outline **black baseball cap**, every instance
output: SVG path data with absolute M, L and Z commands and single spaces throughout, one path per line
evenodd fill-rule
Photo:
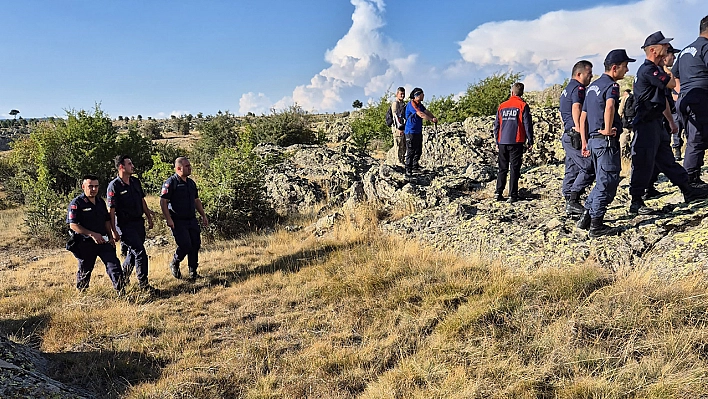
M 604 61 L 604 65 L 618 65 L 626 61 L 629 62 L 634 62 L 637 60 L 629 57 L 624 49 L 616 49 L 609 52 Z
M 666 38 L 661 31 L 657 31 L 648 36 L 645 40 L 644 45 L 640 48 L 644 49 L 644 48 L 652 45 L 669 44 L 669 42 L 674 39 L 672 38 Z
M 676 54 L 681 52 L 681 50 L 675 48 L 670 44 L 669 44 L 667 52 L 668 53 Z

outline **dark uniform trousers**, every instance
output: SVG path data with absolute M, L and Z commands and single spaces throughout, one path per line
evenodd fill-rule
M 591 218 L 599 218 L 604 217 L 607 207 L 614 199 L 620 181 L 621 161 L 620 146 L 618 138 L 602 136 L 595 132 L 592 133 L 588 142 L 588 148 L 591 153 L 591 158 L 596 177 L 596 182 L 585 203 L 585 207 L 589 212 Z
M 499 151 L 498 162 L 498 173 L 495 193 L 502 194 L 506 185 L 507 175 L 511 166 L 511 172 L 509 178 L 509 197 L 518 197 L 518 183 L 520 176 L 524 143 L 518 143 L 516 144 L 498 144 Z
M 188 260 L 188 266 L 190 271 L 196 271 L 198 264 L 198 253 L 201 246 L 200 227 L 196 218 L 182 219 L 173 218 L 174 226 L 172 232 L 176 242 L 177 248 L 174 257 L 174 261 L 181 262 L 186 256 Z
M 664 120 L 662 124 L 665 130 L 660 136 L 660 146 L 670 145 L 673 149 L 674 145 L 674 139 L 676 134 L 670 134 L 670 128 L 668 127 L 668 123 Z M 648 185 L 648 188 L 653 186 L 658 180 L 658 177 L 661 172 L 659 168 L 658 164 L 655 163 L 654 170 L 652 176 Z M 683 145 L 683 142 L 681 141 L 679 147 Z
M 92 271 L 93 271 L 97 257 L 101 259 L 105 265 L 107 273 L 113 284 L 114 289 L 119 290 L 123 288 L 123 276 L 118 257 L 116 255 L 116 249 L 109 243 L 97 244 L 90 238 L 83 238 L 78 241 L 78 250 L 76 256 L 78 260 L 77 287 L 80 290 L 87 289 L 89 285 Z
M 708 149 L 708 96 L 699 94 L 694 95 L 692 90 L 687 96 L 682 98 L 677 107 L 681 107 L 681 111 L 686 131 L 686 147 L 684 157 L 684 166 L 689 175 L 700 174 L 706 149 Z
M 675 185 L 681 188 L 688 186 L 688 175 L 683 167 L 676 162 L 671 149 L 668 134 L 662 125 L 662 119 L 655 119 L 647 121 L 642 121 L 635 125 L 635 134 L 632 141 L 632 166 L 629 193 L 632 197 L 642 197 L 655 175 L 655 166 L 661 172 Z
M 422 149 L 423 137 L 422 133 L 420 134 L 405 134 L 406 149 L 405 158 L 405 165 L 406 171 L 411 171 L 413 167 L 419 166 L 419 161 L 422 154 Z
M 148 279 L 148 257 L 144 245 L 146 234 L 144 220 L 141 218 L 138 220 L 120 223 L 121 237 L 121 242 L 127 246 L 127 251 L 126 256 L 122 265 L 123 272 L 126 277 L 131 275 L 134 267 L 136 270 L 136 275 L 139 283 L 147 283 Z
M 562 195 L 567 198 L 569 197 L 571 192 L 582 192 L 594 182 L 595 176 L 591 157 L 583 157 L 581 150 L 577 150 L 572 146 L 570 137 L 566 134 L 563 134 L 561 141 L 566 154 L 565 159 L 565 172 L 562 187 Z

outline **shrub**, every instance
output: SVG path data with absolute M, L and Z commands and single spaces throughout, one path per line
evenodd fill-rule
M 354 143 L 359 149 L 366 150 L 373 139 L 378 139 L 382 140 L 388 149 L 392 144 L 392 140 L 391 129 L 385 124 L 385 116 L 390 106 L 391 93 L 387 91 L 376 103 L 369 103 L 367 107 L 363 108 L 358 117 L 353 117 L 349 120 L 352 131 L 351 137 Z
M 447 96 L 437 97 L 433 96 L 427 106 L 427 109 L 438 118 L 438 123 L 462 122 L 465 118 L 460 111 L 457 103 L 454 99 L 452 94 Z
M 522 75 L 518 73 L 506 72 L 508 73 L 498 73 L 483 79 L 475 84 L 469 84 L 466 92 L 458 101 L 457 107 L 460 113 L 455 117 L 463 120 L 467 117 L 495 115 L 499 105 L 509 98 L 511 86 L 515 83 L 519 81 Z
M 200 128 L 201 134 L 201 138 L 195 145 L 193 153 L 194 161 L 204 167 L 208 166 L 209 163 L 222 148 L 235 147 L 239 142 L 239 137 L 240 123 L 228 112 L 222 113 L 203 122 Z
M 149 119 L 148 122 L 144 123 L 140 128 L 140 133 L 145 137 L 151 140 L 159 139 L 163 138 L 162 130 L 157 122 L 153 120 Z
M 311 121 L 311 116 L 298 105 L 296 104 L 282 111 L 271 110 L 271 114 L 249 119 L 250 132 L 252 144 L 265 143 L 273 144 L 281 146 L 288 146 L 294 144 L 312 144 L 317 143 L 317 134 L 310 129 Z
M 219 237 L 228 238 L 270 225 L 276 221 L 276 214 L 267 201 L 264 183 L 265 169 L 268 163 L 252 152 L 252 143 L 244 139 L 236 148 L 222 148 L 203 173 L 201 181 L 200 195 L 209 218 L 211 232 Z

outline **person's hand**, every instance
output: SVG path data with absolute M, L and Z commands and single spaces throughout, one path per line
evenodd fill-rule
M 166 221 L 167 226 L 171 229 L 174 229 L 174 223 L 172 219 L 170 218 L 169 217 Z
M 533 146 L 532 144 L 528 144 L 527 147 L 527 151 L 530 152 L 532 151 Z
M 598 130 L 599 133 L 605 136 L 616 136 L 617 131 L 617 127 L 613 127 L 609 130 L 605 129 L 601 130 Z
M 590 156 L 590 152 L 587 147 L 587 142 L 582 141 L 581 151 L 581 155 L 584 157 L 588 157 Z
M 673 119 L 669 119 L 669 123 L 671 130 L 671 134 L 675 134 L 678 133 L 678 127 L 674 120 Z
M 433 123 L 437 123 L 438 121 L 439 120 L 435 117 L 432 118 Z
M 112 232 L 112 238 L 114 242 L 116 242 L 120 241 L 120 237 L 117 232 Z
M 154 226 L 153 218 L 151 217 L 149 217 L 148 220 L 148 230 L 152 229 Z
M 94 240 L 94 242 L 97 244 L 103 244 L 107 242 L 103 237 L 102 235 L 95 232 L 93 232 L 88 235 Z
M 209 223 L 207 218 L 205 214 L 203 217 L 202 215 L 202 223 L 204 227 L 208 227 Z

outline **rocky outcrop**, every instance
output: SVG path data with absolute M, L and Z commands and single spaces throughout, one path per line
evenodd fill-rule
M 45 375 L 50 363 L 37 351 L 14 343 L 0 335 L 0 398 L 50 398 L 55 399 L 69 398 L 74 399 L 89 398 L 93 396 L 76 388 L 71 387 L 50 378 Z
M 342 205 L 346 200 L 344 193 L 368 171 L 376 162 L 373 158 L 349 145 L 343 145 L 335 148 L 313 145 L 295 145 L 283 148 L 271 145 L 261 145 L 254 150 L 258 153 L 281 157 L 284 161 L 270 169 L 267 173 L 265 184 L 268 196 L 274 208 L 279 214 L 284 215 L 295 213 L 305 213 L 323 205 L 327 206 Z

